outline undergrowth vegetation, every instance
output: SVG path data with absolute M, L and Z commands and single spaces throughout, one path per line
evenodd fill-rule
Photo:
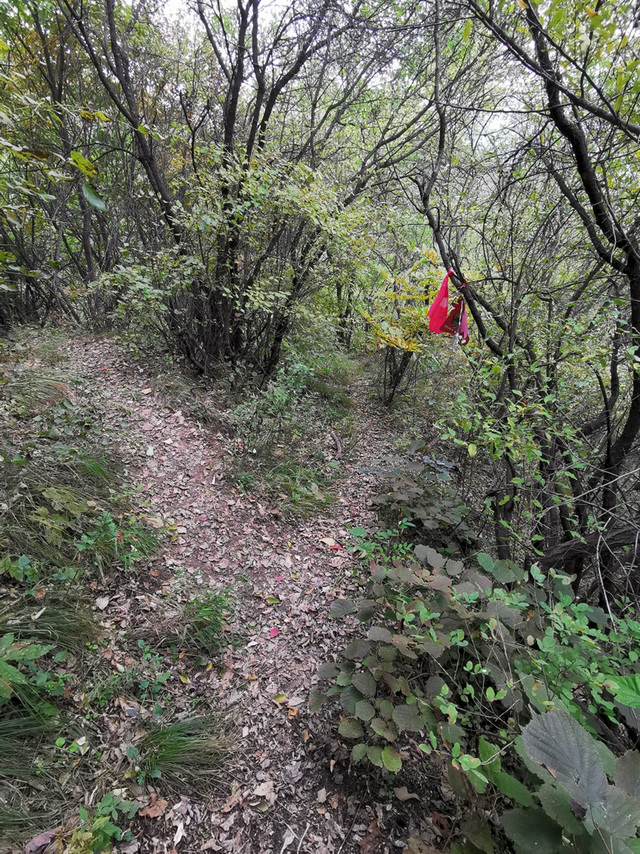
M 229 419 L 234 437 L 235 478 L 241 490 L 248 494 L 258 489 L 275 500 L 283 513 L 294 515 L 308 515 L 326 510 L 335 500 L 334 483 L 339 475 L 341 455 L 356 441 L 351 400 L 348 393 L 350 376 L 355 366 L 351 360 L 339 354 L 330 359 L 319 353 L 309 353 L 302 362 L 300 351 L 292 351 L 271 382 L 249 393 L 245 392 L 241 403 L 230 412 Z
M 50 339 L 45 338 L 47 352 L 29 345 L 29 330 L 4 347 L 0 368 L 0 412 L 3 440 L 0 449 L 0 782 L 0 839 L 20 839 L 44 827 L 56 827 L 57 850 L 76 853 L 104 851 L 126 836 L 148 785 L 158 792 L 175 790 L 179 780 L 188 780 L 192 790 L 204 791 L 216 781 L 227 748 L 221 721 L 207 704 L 189 716 L 174 700 L 176 676 L 173 667 L 187 643 L 200 665 L 210 667 L 230 638 L 222 633 L 232 605 L 227 592 L 200 589 L 195 592 L 176 589 L 159 622 L 174 640 L 168 649 L 158 637 L 153 645 L 139 632 L 118 632 L 106 609 L 114 598 L 137 586 L 140 573 L 166 534 L 148 525 L 143 507 L 126 488 L 106 430 L 95 390 L 62 372 L 63 359 L 55 358 Z M 41 366 L 41 357 L 56 365 L 56 374 L 48 375 Z M 116 730 L 121 748 L 110 743 Z M 80 802 L 78 792 L 92 792 Z
M 525 568 L 512 560 L 498 560 L 478 548 L 478 541 L 468 529 L 463 506 L 456 499 L 446 471 L 422 460 L 391 476 L 388 492 L 378 498 L 383 512 L 406 513 L 396 527 L 371 533 L 359 528 L 352 531 L 352 551 L 359 560 L 360 599 L 334 599 L 331 615 L 363 627 L 354 640 L 318 671 L 329 686 L 312 694 L 311 709 L 316 710 L 333 697 L 340 702 L 339 734 L 351 745 L 351 761 L 377 767 L 390 776 L 400 773 L 411 743 L 446 769 L 448 784 L 467 811 L 458 821 L 448 850 L 462 854 L 490 853 L 507 845 L 521 852 L 590 852 L 600 854 L 640 851 L 640 751 L 640 623 L 636 618 L 635 601 L 620 595 L 607 610 L 577 597 L 571 575 L 552 569 L 543 573 L 535 563 Z

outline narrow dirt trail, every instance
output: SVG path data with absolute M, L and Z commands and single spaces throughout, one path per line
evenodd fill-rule
M 111 428 L 115 447 L 126 468 L 125 481 L 137 486 L 147 516 L 174 527 L 174 542 L 166 542 L 151 567 L 137 599 L 153 601 L 179 572 L 198 585 L 231 589 L 236 603 L 235 626 L 244 639 L 240 648 L 227 647 L 222 668 L 188 670 L 177 687 L 185 706 L 209 699 L 230 719 L 233 747 L 228 780 L 219 797 L 205 806 L 191 805 L 188 798 L 149 825 L 139 851 L 184 853 L 204 850 L 244 852 L 359 852 L 363 854 L 402 849 L 412 831 L 426 832 L 418 810 L 404 804 L 399 825 L 397 811 L 370 791 L 366 775 L 348 775 L 348 753 L 335 738 L 336 711 L 311 715 L 306 705 L 318 666 L 344 645 L 344 625 L 328 619 L 330 601 L 353 587 L 350 553 L 322 542 L 329 537 L 343 545 L 348 527 L 376 525 L 376 515 L 370 503 L 377 487 L 375 476 L 360 471 L 391 453 L 392 439 L 385 415 L 362 389 L 356 391 L 358 445 L 342 465 L 339 499 L 326 516 L 287 522 L 265 500 L 237 494 L 223 476 L 228 459 L 228 440 L 218 430 L 168 406 L 155 386 L 154 368 L 136 361 L 105 339 L 71 341 L 66 354 L 69 372 L 84 381 L 104 411 L 105 425 Z M 137 615 L 126 605 L 129 626 L 153 623 L 153 610 Z

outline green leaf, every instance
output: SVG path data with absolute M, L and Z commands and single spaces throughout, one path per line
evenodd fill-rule
M 571 797 L 569 792 L 556 784 L 545 782 L 537 792 L 541 804 L 547 814 L 559 824 L 568 834 L 579 835 L 584 832 L 584 825 L 576 817 L 571 808 Z
M 533 806 L 533 800 L 531 794 L 525 786 L 513 776 L 503 771 L 500 771 L 492 775 L 486 774 L 490 780 L 503 795 L 515 801 L 522 806 L 528 807 Z M 484 766 L 483 771 L 487 772 Z
M 367 746 L 367 755 L 372 764 L 378 767 L 383 767 L 382 753 L 382 749 L 378 746 Z
M 472 843 L 476 848 L 488 854 L 493 854 L 494 844 L 490 828 L 487 821 L 478 812 L 474 812 L 468 817 L 463 819 L 460 825 L 461 829 L 468 841 Z
M 369 673 L 363 672 L 358 672 L 353 674 L 352 681 L 353 686 L 365 696 L 374 696 L 376 692 L 377 684 L 374 678 Z
M 554 854 L 562 847 L 562 834 L 560 826 L 553 821 L 542 809 L 525 810 L 521 809 L 514 809 L 503 814 L 501 819 L 506 835 L 520 849 L 528 854 Z
M 365 658 L 371 651 L 371 646 L 369 642 L 363 639 L 356 639 L 345 648 L 344 653 L 345 658 L 352 660 L 357 660 Z
M 343 737 L 350 739 L 355 739 L 363 737 L 364 731 L 360 722 L 354 718 L 349 718 L 340 722 L 338 730 Z
M 617 758 L 616 768 L 616 772 L 614 777 L 616 785 L 640 803 L 640 753 L 636 750 L 629 750 L 621 757 Z
M 469 779 L 478 793 L 482 794 L 486 791 L 487 785 L 487 779 L 483 773 L 473 768 L 469 768 L 466 772 Z
M 580 725 L 564 711 L 555 710 L 534 718 L 523 730 L 523 737 L 527 752 L 532 759 L 554 771 L 557 782 L 566 787 L 573 797 L 585 806 L 594 806 L 604 803 L 608 784 L 594 740 Z
M 310 711 L 314 712 L 318 711 L 323 704 L 327 698 L 327 696 L 314 690 L 310 692 L 309 707 Z
M 0 699 L 8 699 L 12 693 L 14 684 L 26 684 L 26 677 L 16 669 L 4 661 L 0 660 Z
M 389 741 L 395 741 L 397 737 L 397 731 L 395 725 L 392 721 L 385 721 L 380 718 L 375 718 L 369 723 L 374 732 Z
M 380 641 L 388 643 L 392 640 L 392 635 L 390 631 L 386 628 L 377 626 L 374 626 L 369 629 L 368 634 L 368 638 L 372 641 Z
M 426 729 L 425 724 L 418 712 L 417 705 L 414 703 L 410 705 L 406 704 L 395 706 L 393 710 L 393 720 L 397 727 L 399 732 L 407 731 L 414 732 L 420 731 Z
M 87 184 L 83 184 L 82 189 L 84 197 L 89 204 L 96 209 L 102 212 L 106 211 L 106 206 L 104 202 L 91 186 Z
M 336 666 L 333 662 L 329 662 L 324 664 L 318 669 L 317 674 L 320 678 L 329 679 L 335 678 L 340 672 Z
M 494 560 L 489 554 L 480 552 L 477 556 L 477 560 L 481 567 L 487 572 L 491 573 L 493 569 L 494 565 Z
M 640 674 L 636 674 L 632 676 L 622 677 L 615 677 L 615 683 L 612 679 L 611 686 L 611 690 L 614 695 L 617 702 L 632 708 L 640 708 Z
M 87 177 L 91 178 L 98 175 L 98 168 L 79 152 L 75 151 L 70 151 L 70 157 L 74 165 Z
M 375 716 L 375 709 L 367 700 L 360 700 L 355 707 L 355 716 L 361 720 L 368 722 Z
M 331 602 L 329 612 L 331 617 L 338 618 L 354 613 L 356 609 L 354 602 L 348 599 L 336 599 Z
M 623 840 L 635 835 L 637 828 L 640 823 L 640 807 L 623 789 L 609 785 L 605 802 L 594 807 L 590 812 L 589 817 L 596 826 L 609 832 L 614 838 Z
M 352 760 L 356 762 L 360 761 L 366 757 L 367 753 L 367 747 L 363 742 L 358 744 L 354 745 L 351 752 Z
M 362 694 L 358 691 L 353 686 L 349 686 L 342 691 L 340 695 L 340 701 L 343 709 L 350 715 L 354 715 L 356 706 L 363 698 Z
M 384 765 L 391 773 L 397 773 L 401 770 L 402 762 L 399 753 L 395 750 L 388 746 L 382 750 L 381 757 Z

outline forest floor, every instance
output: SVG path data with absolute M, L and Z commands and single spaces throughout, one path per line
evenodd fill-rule
M 355 592 L 357 564 L 348 548 L 350 527 L 377 528 L 378 518 L 372 499 L 380 490 L 380 478 L 372 472 L 394 453 L 393 417 L 378 404 L 368 383 L 360 376 L 351 385 L 357 443 L 341 455 L 336 499 L 328 511 L 306 519 L 288 517 L 271 497 L 238 489 L 229 474 L 235 448 L 222 416 L 227 403 L 208 393 L 206 404 L 209 420 L 203 424 L 169 394 L 153 360 L 136 360 L 108 339 L 85 338 L 65 343 L 62 369 L 83 382 L 102 411 L 103 426 L 125 468 L 124 480 L 138 491 L 133 499 L 151 526 L 162 532 L 160 550 L 131 577 L 110 577 L 92 583 L 96 611 L 109 643 L 103 654 L 114 668 L 126 661 L 131 638 L 141 638 L 152 647 L 162 632 L 165 595 L 178 583 L 185 590 L 230 590 L 236 607 L 227 629 L 229 642 L 213 666 L 197 666 L 185 652 L 169 663 L 172 674 L 166 685 L 176 710 L 213 710 L 224 718 L 228 749 L 215 787 L 207 798 L 186 791 L 151 799 L 147 815 L 134 821 L 134 839 L 119 848 L 127 854 L 190 854 L 197 851 L 270 852 L 313 852 L 335 854 L 405 851 L 417 854 L 445 846 L 456 807 L 440 772 L 409 738 L 403 745 L 403 772 L 396 778 L 370 767 L 351 766 L 348 748 L 336 738 L 340 710 L 329 704 L 313 715 L 308 708 L 309 691 L 317 682 L 316 669 L 344 646 L 345 622 L 329 619 L 331 600 Z M 121 697 L 121 719 L 108 722 L 111 737 L 102 757 L 103 765 L 122 763 L 124 744 L 131 742 L 137 705 Z M 327 431 L 323 448 L 326 458 L 340 455 L 333 436 Z

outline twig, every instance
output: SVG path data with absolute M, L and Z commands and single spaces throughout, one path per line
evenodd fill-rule
M 340 847 L 337 852 L 337 854 L 341 854 L 351 834 L 360 810 L 362 802 L 362 797 L 361 797 L 357 807 L 354 814 L 351 824 L 346 834 Z
M 612 625 L 615 625 L 615 623 L 608 599 L 607 592 L 601 570 L 600 559 L 600 551 L 603 538 L 601 533 L 600 535 L 596 549 L 596 567 L 599 581 L 605 605 L 611 619 Z
M 297 851 L 297 854 L 299 854 L 300 851 L 302 846 L 303 841 L 306 835 L 310 825 L 308 823 L 303 834 L 301 838 L 300 839 Z

